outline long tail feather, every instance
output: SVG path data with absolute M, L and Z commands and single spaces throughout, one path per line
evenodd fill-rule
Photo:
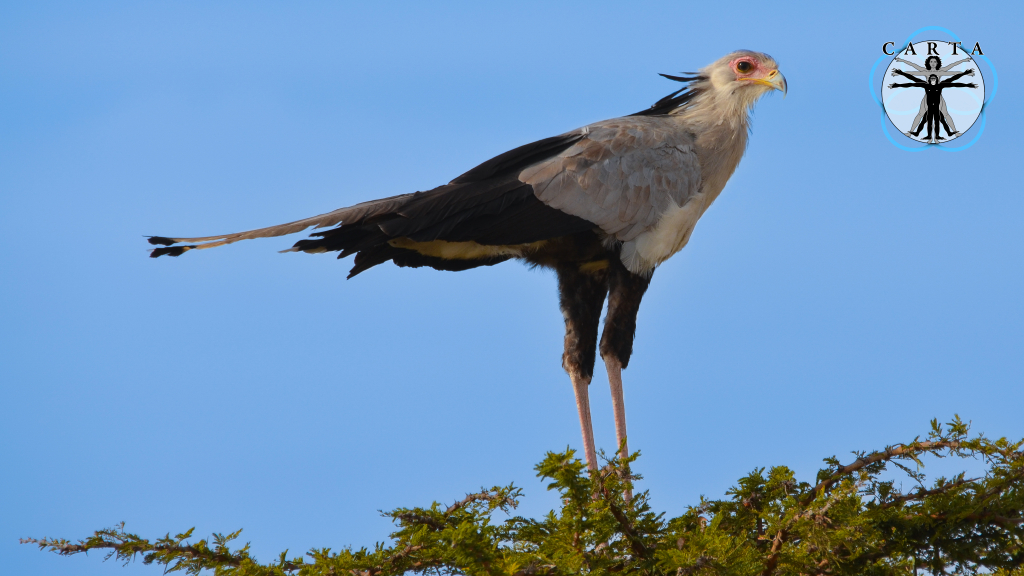
M 169 246 L 152 250 L 150 256 L 154 258 L 165 255 L 178 256 L 188 250 L 212 248 L 244 240 L 256 238 L 276 237 L 300 232 L 309 228 L 321 228 L 333 226 L 343 222 L 357 221 L 394 210 L 405 202 L 413 194 L 405 194 L 359 204 L 316 216 L 273 226 L 223 235 L 200 237 L 176 237 L 154 236 L 148 237 L 148 243 L 157 246 Z M 173 246 L 173 245 L 187 242 L 188 246 Z

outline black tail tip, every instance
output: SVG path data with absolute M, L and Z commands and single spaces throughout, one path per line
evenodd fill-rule
M 156 258 L 166 255 L 168 256 L 177 257 L 189 250 L 197 247 L 193 245 L 188 246 L 176 246 L 164 248 L 158 248 L 151 251 L 150 258 Z
M 153 245 L 157 245 L 170 246 L 176 243 L 175 240 L 169 238 L 157 236 L 148 236 L 148 242 Z

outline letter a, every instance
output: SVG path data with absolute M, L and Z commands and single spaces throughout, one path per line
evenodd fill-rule
M 985 55 L 982 51 L 980 46 L 980 42 L 976 42 L 974 49 L 971 54 L 972 55 Z
M 903 55 L 912 55 L 916 56 L 917 54 L 912 43 L 908 44 L 907 48 L 904 52 Z

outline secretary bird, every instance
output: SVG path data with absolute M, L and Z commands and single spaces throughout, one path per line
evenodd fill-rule
M 588 392 L 598 348 L 606 366 L 611 390 L 617 440 L 623 457 L 628 454 L 621 373 L 631 356 L 639 306 L 655 268 L 686 245 L 699 218 L 718 196 L 745 153 L 752 107 L 764 95 L 774 90 L 787 91 L 787 82 L 770 55 L 737 50 L 687 77 L 662 75 L 686 85 L 639 113 L 596 123 L 502 153 L 435 189 L 370 201 L 290 223 L 233 234 L 191 238 L 151 236 L 152 258 L 210 248 L 248 239 L 293 234 L 311 227 L 325 229 L 295 243 L 290 250 L 310 253 L 339 252 L 338 258 L 355 255 L 349 278 L 388 260 L 401 267 L 431 267 L 438 270 L 460 271 L 514 259 L 555 270 L 566 329 L 562 364 L 572 380 L 588 467 L 597 468 Z M 607 296 L 608 309 L 599 343 L 599 316 Z

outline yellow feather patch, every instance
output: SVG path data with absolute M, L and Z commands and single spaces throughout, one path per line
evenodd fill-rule
M 439 240 L 427 242 L 417 242 L 407 238 L 396 238 L 387 242 L 393 247 L 413 250 L 426 256 L 455 260 L 470 260 L 483 259 L 498 256 L 505 256 L 520 257 L 541 247 L 547 241 L 540 241 L 528 244 L 490 246 L 492 245 L 483 245 L 472 241 L 460 242 L 450 242 Z

